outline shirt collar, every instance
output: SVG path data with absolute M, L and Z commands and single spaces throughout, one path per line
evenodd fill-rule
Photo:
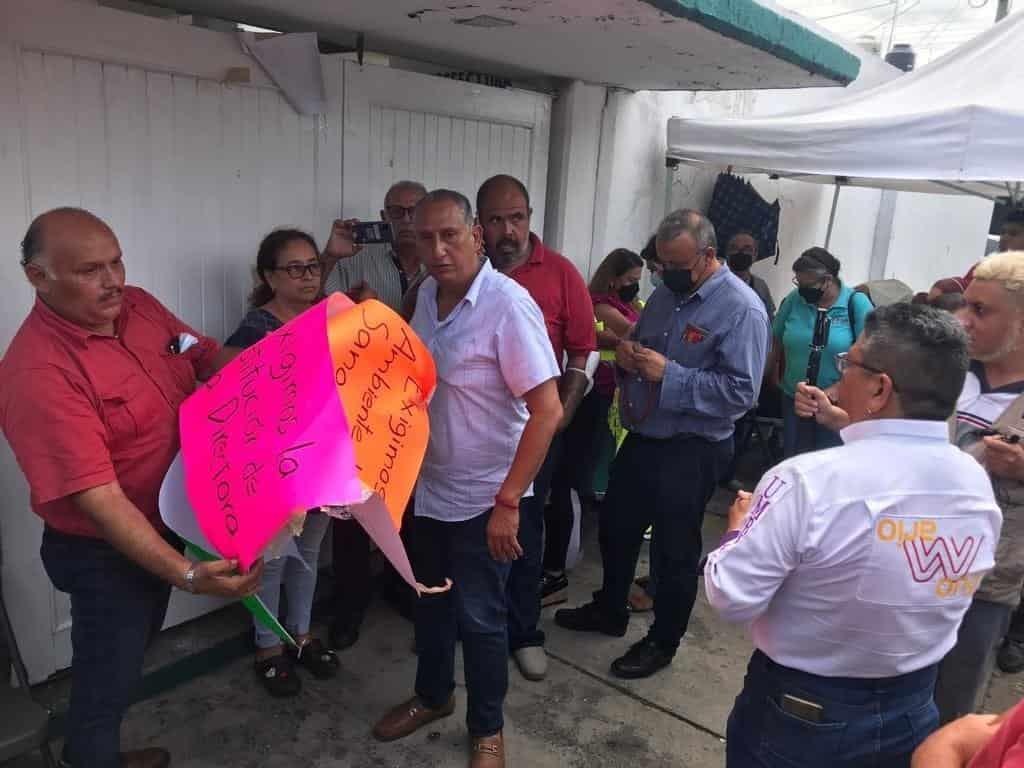
M 463 300 L 475 306 L 477 302 L 480 292 L 485 281 L 496 272 L 488 259 L 484 258 L 482 261 L 482 266 L 469 288 Z
M 546 252 L 546 247 L 537 235 L 532 232 L 530 233 L 531 253 L 526 263 L 532 265 L 538 265 L 544 263 Z
M 988 381 L 985 369 L 984 364 L 976 360 L 971 360 L 969 370 L 978 378 L 980 389 L 983 394 L 1000 394 L 1004 393 L 1013 394 L 1020 394 L 1024 393 L 1024 381 L 1011 382 L 997 388 L 992 388 Z
M 845 444 L 878 436 L 899 437 L 908 437 L 945 442 L 949 441 L 948 423 L 944 421 L 899 419 L 876 419 L 855 423 L 841 430 L 840 434 Z
M 732 273 L 726 264 L 721 264 L 719 268 L 692 293 L 688 298 L 699 297 L 702 302 L 708 300 L 713 293 L 719 288 L 726 279 L 726 275 Z
M 89 338 L 112 338 L 104 334 L 100 334 L 69 321 L 58 314 L 37 295 L 34 304 L 33 313 L 48 327 L 82 347 L 86 346 Z M 121 312 L 115 323 L 115 337 L 122 335 L 128 310 L 134 303 L 130 297 L 126 286 L 123 296 L 123 300 Z

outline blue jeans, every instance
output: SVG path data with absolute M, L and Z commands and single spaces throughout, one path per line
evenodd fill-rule
M 783 434 L 784 458 L 789 458 L 809 451 L 799 444 L 801 420 L 795 413 L 794 398 L 782 393 Z M 838 433 L 816 423 L 813 428 L 814 450 L 819 450 L 843 445 L 842 439 Z
M 321 513 L 309 513 L 306 517 L 301 535 L 295 538 L 299 553 L 308 565 L 308 569 L 294 558 L 277 558 L 266 563 L 260 590 L 260 597 L 272 615 L 278 616 L 282 582 L 286 593 L 288 614 L 283 623 L 286 629 L 295 635 L 305 635 L 310 631 L 311 614 L 316 583 L 320 548 L 331 518 Z M 258 622 L 254 622 L 256 646 L 261 649 L 273 648 L 281 643 L 277 635 Z
M 540 583 L 543 571 L 545 506 L 555 473 L 562 458 L 564 447 L 563 434 L 557 434 L 552 441 L 547 456 L 533 483 L 533 495 L 522 500 L 520 506 L 520 522 L 518 538 L 524 554 L 512 564 L 507 586 L 508 606 L 508 637 L 509 649 L 513 652 L 525 647 L 544 646 L 545 636 L 538 626 L 540 617 Z
M 449 592 L 422 595 L 415 604 L 415 632 L 418 660 L 415 692 L 427 707 L 440 708 L 447 702 L 455 687 L 454 670 L 457 637 L 462 641 L 467 693 L 467 726 L 471 735 L 480 737 L 496 734 L 503 729 L 503 704 L 508 685 L 508 658 L 506 590 L 510 566 L 493 559 L 488 551 L 486 529 L 491 514 L 489 510 L 468 521 L 449 523 L 423 517 L 414 518 L 412 541 L 414 571 L 418 581 L 425 586 L 442 586 L 446 577 L 454 582 Z
M 727 725 L 727 768 L 909 768 L 912 752 L 938 726 L 938 714 L 932 698 L 936 674 L 936 665 L 897 677 L 878 679 L 828 678 L 810 674 L 776 664 L 760 651 L 755 651 L 748 667 L 743 689 L 737 698 Z M 787 694 L 823 707 L 820 722 L 812 722 L 785 710 L 781 704 Z
M 119 768 L 120 728 L 124 713 L 137 696 L 146 646 L 162 627 L 171 587 L 126 558 L 105 541 L 63 534 L 46 527 L 42 538 L 41 557 L 49 578 L 58 590 L 68 593 L 71 601 L 72 683 L 66 730 L 65 759 L 76 768 Z

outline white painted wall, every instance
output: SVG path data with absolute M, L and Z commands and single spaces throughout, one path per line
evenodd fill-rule
M 711 93 L 610 91 L 605 107 L 595 86 L 586 104 L 571 100 L 579 85 L 570 86 L 569 108 L 559 107 L 553 117 L 553 137 L 564 137 L 568 146 L 552 147 L 569 165 L 560 169 L 561 177 L 575 179 L 571 197 L 585 201 L 593 189 L 596 204 L 592 212 L 567 206 L 561 211 L 549 209 L 548 239 L 567 252 L 582 252 L 589 246 L 584 273 L 590 273 L 614 247 L 641 248 L 665 212 L 665 154 L 667 120 L 673 116 L 769 115 L 810 108 L 899 75 L 880 59 L 864 59 L 861 77 L 847 89 Z M 885 276 L 895 275 L 918 288 L 926 289 L 938 278 L 962 273 L 982 255 L 992 205 L 966 197 L 899 194 L 891 232 Z M 780 263 L 760 262 L 754 269 L 766 279 L 778 301 L 791 289 L 791 264 L 803 249 L 824 243 L 833 191 L 830 186 L 753 176 L 750 180 L 768 201 L 780 200 Z M 846 188 L 841 192 L 831 249 L 843 263 L 843 278 L 853 285 L 868 279 L 882 193 L 878 190 Z M 672 175 L 670 208 L 689 207 L 704 209 L 709 203 L 716 175 L 723 169 L 681 166 Z M 587 178 L 597 176 L 596 188 L 586 184 Z M 594 221 L 590 235 L 587 231 L 587 215 Z
M 986 238 L 992 213 L 993 204 L 979 198 L 964 198 L 951 196 L 904 193 L 898 195 L 885 277 L 899 279 L 919 290 L 927 291 L 936 279 L 964 275 L 972 265 L 985 255 Z

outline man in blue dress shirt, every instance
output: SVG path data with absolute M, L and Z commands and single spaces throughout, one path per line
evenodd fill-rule
M 613 463 L 600 523 L 600 540 L 604 574 L 602 588 L 586 606 L 556 612 L 556 623 L 568 629 L 624 636 L 628 622 L 627 599 L 645 529 L 653 524 L 659 540 L 652 565 L 660 580 L 654 606 L 655 620 L 646 637 L 612 664 L 612 673 L 622 678 L 646 678 L 670 663 L 686 630 L 696 595 L 704 508 L 731 459 L 734 422 L 754 406 L 764 368 L 769 335 L 766 310 L 757 295 L 717 259 L 714 226 L 697 211 L 681 210 L 666 216 L 655 237 L 664 280 L 648 301 L 630 340 L 623 341 L 616 350 L 622 422 L 630 432 Z

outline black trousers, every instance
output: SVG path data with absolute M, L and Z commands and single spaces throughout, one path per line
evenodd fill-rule
M 698 589 L 698 567 L 702 552 L 702 526 L 704 510 L 732 456 L 732 438 L 714 442 L 699 437 L 683 436 L 661 441 L 630 433 L 613 462 L 600 522 L 600 541 L 604 573 L 602 589 L 595 597 L 604 612 L 618 622 L 628 621 L 627 600 L 645 530 L 652 524 L 657 532 L 658 545 L 653 554 L 656 559 L 651 568 L 658 573 L 658 587 L 654 602 L 654 622 L 648 635 L 666 651 L 674 654 L 686 630 Z
M 358 627 L 361 623 L 371 600 L 374 585 L 371 570 L 371 540 L 360 524 L 353 519 L 349 520 L 333 519 L 332 524 L 332 568 L 335 580 L 334 589 L 335 621 L 338 625 Z M 407 610 L 411 611 L 411 600 L 415 593 L 401 579 L 394 570 L 389 567 L 384 582 L 393 593 L 401 589 L 404 593 L 399 599 L 410 604 Z M 407 553 L 411 551 L 409 538 L 411 534 L 414 503 L 412 498 L 404 513 L 401 534 Z
M 572 421 L 563 434 L 564 448 L 551 483 L 551 500 L 545 511 L 545 530 L 543 564 L 544 570 L 557 573 L 564 570 L 574 522 L 571 493 L 575 488 L 582 498 L 593 494 L 593 480 L 598 460 L 615 444 L 608 425 L 608 413 L 613 399 L 592 390 L 582 401 Z

